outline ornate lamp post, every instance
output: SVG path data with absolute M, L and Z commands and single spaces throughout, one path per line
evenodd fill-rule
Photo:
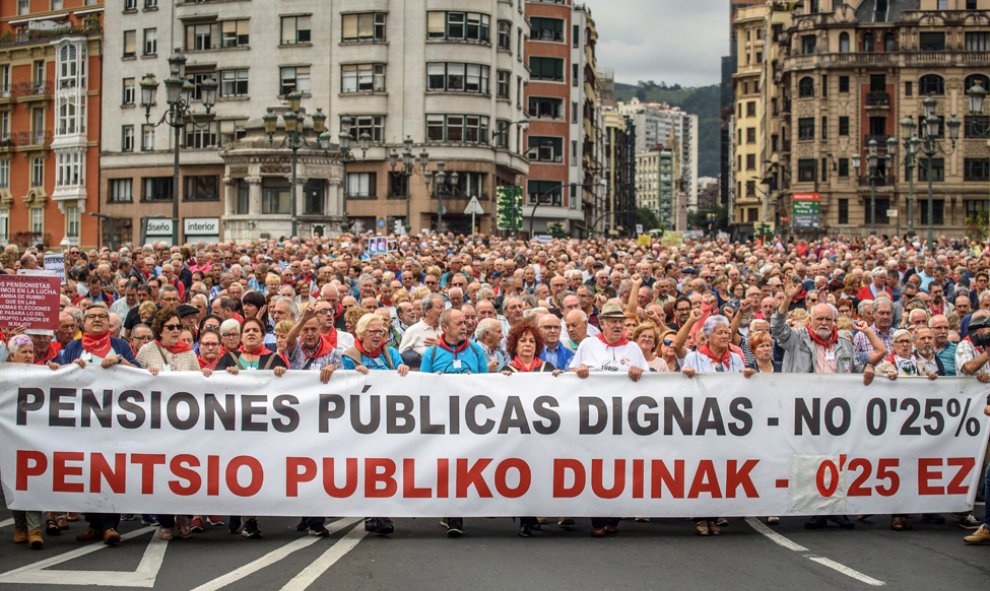
M 388 153 L 388 157 L 390 168 L 393 174 L 402 174 L 407 180 L 406 185 L 406 214 L 405 219 L 406 233 L 411 229 L 411 193 L 409 189 L 408 179 L 416 172 L 417 157 L 413 152 L 413 141 L 411 137 L 407 136 L 403 143 L 404 148 L 402 152 L 399 152 L 397 147 L 393 147 Z M 418 156 L 419 172 L 425 175 L 426 169 L 429 162 L 429 154 L 424 148 Z M 401 157 L 402 170 L 397 170 L 400 163 Z
M 881 171 L 879 165 L 880 157 L 878 153 L 879 144 L 876 139 L 870 139 L 867 143 L 866 173 L 868 177 L 870 189 L 870 235 L 876 235 L 876 183 L 878 179 L 883 180 L 883 173 L 888 173 L 894 160 L 897 148 L 897 140 L 893 137 L 889 137 L 886 142 L 887 151 L 884 157 L 885 168 Z M 858 153 L 851 156 L 853 165 L 862 177 L 864 170 L 864 163 Z

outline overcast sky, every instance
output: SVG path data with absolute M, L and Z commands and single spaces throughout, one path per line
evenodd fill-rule
M 613 69 L 618 82 L 635 84 L 638 80 L 652 80 L 691 86 L 715 84 L 720 80 L 720 58 L 728 53 L 728 0 L 585 0 L 596 23 L 599 35 L 597 50 L 598 67 Z

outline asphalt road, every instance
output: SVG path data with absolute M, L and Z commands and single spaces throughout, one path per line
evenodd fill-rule
M 694 536 L 692 522 L 666 519 L 646 523 L 622 522 L 619 534 L 602 539 L 590 538 L 587 520 L 578 520 L 578 527 L 569 531 L 551 525 L 527 540 L 516 536 L 517 526 L 509 519 L 467 519 L 464 538 L 448 539 L 435 519 L 399 519 L 396 533 L 388 537 L 365 535 L 360 519 L 328 520 L 336 534 L 324 540 L 295 533 L 293 519 L 261 519 L 262 539 L 250 540 L 229 534 L 220 526 L 187 540 L 159 541 L 137 521 L 122 524 L 126 540 L 118 548 L 76 542 L 74 537 L 86 527 L 81 521 L 61 536 L 47 536 L 44 550 L 34 551 L 11 543 L 10 513 L 0 510 L 0 590 L 63 591 L 79 584 L 98 588 L 211 591 L 217 589 L 291 591 L 335 589 L 380 591 L 384 589 L 475 591 L 518 589 L 560 590 L 593 589 L 730 589 L 734 590 L 799 589 L 803 591 L 885 588 L 984 591 L 990 587 L 990 546 L 968 547 L 960 539 L 967 533 L 950 520 L 945 526 L 915 523 L 913 531 L 891 532 L 887 516 L 875 516 L 870 523 L 859 523 L 856 530 L 806 531 L 800 518 L 785 518 L 773 528 L 734 518 L 718 538 Z

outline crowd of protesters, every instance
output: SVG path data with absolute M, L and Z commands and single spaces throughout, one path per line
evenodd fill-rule
M 0 340 L 0 361 L 49 365 L 53 370 L 68 364 L 137 367 L 157 375 L 163 371 L 229 372 L 270 371 L 277 377 L 294 370 L 314 372 L 313 378 L 327 384 L 336 370 L 453 373 L 573 372 L 578 380 L 596 372 L 621 372 L 634 382 L 647 372 L 681 372 L 687 380 L 701 373 L 859 373 L 867 387 L 873 380 L 967 376 L 990 382 L 990 246 L 966 241 L 940 241 L 933 246 L 883 238 L 753 243 L 701 242 L 665 246 L 660 240 L 580 240 L 526 241 L 492 237 L 425 234 L 393 239 L 389 253 L 369 255 L 360 236 L 232 243 L 66 251 L 66 273 L 57 328 L 53 331 L 6 328 Z M 262 536 L 258 520 L 251 516 L 145 515 L 139 518 L 158 525 L 161 539 L 185 538 L 220 524 L 250 539 Z M 74 514 L 15 511 L 14 542 L 42 548 L 44 531 L 53 536 L 68 528 Z M 118 522 L 139 516 L 86 513 L 87 528 L 77 539 L 119 544 Z M 38 268 L 42 251 L 8 245 L 0 255 L 2 273 Z M 990 512 L 981 521 L 965 511 L 948 517 L 972 532 L 964 538 L 967 543 L 990 542 Z M 528 537 L 549 523 L 572 528 L 574 519 L 527 516 L 519 519 L 519 536 Z M 805 528 L 853 528 L 862 516 L 811 516 Z M 717 536 L 728 521 L 713 515 L 694 519 L 697 535 Z M 892 515 L 892 530 L 912 529 L 912 518 L 945 524 L 945 515 Z M 592 518 L 591 535 L 599 537 L 618 532 L 618 519 Z M 327 536 L 323 516 L 301 517 L 298 531 Z M 394 532 L 394 524 L 388 517 L 367 517 L 365 529 L 382 535 Z M 449 516 L 441 521 L 452 538 L 464 533 L 463 518 Z

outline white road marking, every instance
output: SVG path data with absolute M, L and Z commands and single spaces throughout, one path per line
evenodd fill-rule
M 746 523 L 757 532 L 763 535 L 776 544 L 780 546 L 803 555 L 810 560 L 844 575 L 870 586 L 884 586 L 885 582 L 874 578 L 828 558 L 815 555 L 807 548 L 774 531 L 761 522 L 754 518 L 745 518 Z
M 363 527 L 356 527 L 349 532 L 339 541 L 282 587 L 281 591 L 305 591 L 325 572 L 348 553 L 355 548 L 368 533 Z
M 0 574 L 0 583 L 39 584 L 62 586 L 93 586 L 153 588 L 166 551 L 167 543 L 156 536 L 151 538 L 137 569 L 134 571 L 44 570 L 51 567 L 110 547 L 100 543 L 94 543 L 25 566 L 5 573 Z M 129 540 L 157 530 L 154 526 L 139 529 L 122 535 L 122 541 Z
M 245 578 L 285 558 L 295 552 L 311 545 L 323 539 L 313 536 L 306 537 L 298 539 L 228 573 L 222 576 L 207 582 L 190 591 L 215 591 Z M 361 518 L 343 518 L 328 525 L 327 529 L 333 534 L 362 520 Z
M 1 521 L 0 522 L 0 528 L 4 528 L 10 526 L 14 524 L 14 520 L 11 518 Z

